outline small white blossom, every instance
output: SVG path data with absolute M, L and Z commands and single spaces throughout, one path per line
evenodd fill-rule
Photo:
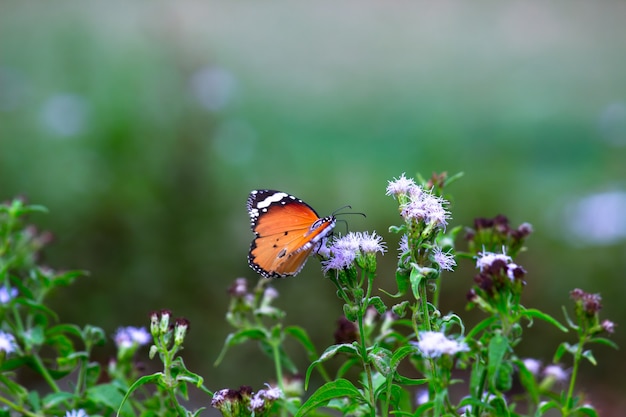
M 263 298 L 264 298 L 263 302 L 268 304 L 270 303 L 279 296 L 279 293 L 275 288 L 271 287 L 267 287 L 264 291 Z
M 0 351 L 3 351 L 8 354 L 16 350 L 16 343 L 15 339 L 13 335 L 0 330 Z
M 115 343 L 119 348 L 123 347 L 127 348 L 132 346 L 135 344 L 140 345 L 145 345 L 149 343 L 152 339 L 150 333 L 143 327 L 137 327 L 130 326 L 126 327 L 119 327 L 114 336 Z
M 427 389 L 424 389 L 417 391 L 415 398 L 418 405 L 424 404 L 429 401 L 429 393 Z
M 89 417 L 89 416 L 83 409 L 79 409 L 77 410 L 71 410 L 66 412 L 65 417 Z
M 560 382 L 566 381 L 568 377 L 568 372 L 566 371 L 558 365 L 549 365 L 544 368 L 543 372 L 544 376 L 548 378 L 552 378 L 557 381 Z
M 18 295 L 18 292 L 16 288 L 14 288 L 8 287 L 4 285 L 0 287 L 0 304 L 6 304 Z
M 524 365 L 528 371 L 529 371 L 534 375 L 538 375 L 541 368 L 541 361 L 531 358 L 527 358 L 523 360 Z
M 453 355 L 460 352 L 468 351 L 469 347 L 463 342 L 459 342 L 455 340 L 447 338 L 442 332 L 427 331 L 420 333 L 420 340 L 414 343 L 420 351 L 425 357 L 435 358 L 445 354 L 449 355 Z

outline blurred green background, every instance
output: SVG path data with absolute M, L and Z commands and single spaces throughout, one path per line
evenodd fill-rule
M 234 348 L 217 369 L 212 365 L 229 330 L 224 323 L 228 286 L 237 276 L 257 280 L 245 261 L 251 235 L 244 203 L 251 188 L 277 188 L 304 198 L 322 215 L 348 203 L 368 217 L 349 217 L 350 230 L 377 230 L 390 246 L 380 270 L 380 287 L 392 291 L 397 239 L 386 230 L 398 221 L 395 202 L 384 194 L 386 182 L 402 173 L 462 172 L 466 175 L 447 190 L 454 195 L 451 225 L 471 225 L 473 217 L 507 214 L 514 226 L 528 220 L 536 229 L 519 261 L 528 271 L 524 303 L 562 318 L 561 305 L 570 305 L 567 292 L 575 287 L 604 295 L 603 315 L 619 324 L 613 339 L 625 347 L 626 283 L 626 2 L 591 3 L 582 1 L 440 2 L 311 2 L 90 1 L 26 2 L 6 0 L 0 3 L 0 200 L 21 194 L 51 210 L 32 219 L 57 236 L 43 261 L 54 267 L 90 270 L 92 275 L 54 296 L 53 303 L 63 321 L 101 325 L 110 335 L 121 325 L 147 325 L 149 311 L 167 307 L 192 322 L 184 356 L 190 368 L 203 375 L 210 390 L 247 384 L 257 389 L 272 375 L 272 364 L 252 346 Z M 277 303 L 288 312 L 287 323 L 304 325 L 321 351 L 330 343 L 341 308 L 331 285 L 321 277 L 316 259 L 297 277 L 274 282 L 281 295 Z M 621 353 L 598 346 L 599 367 L 583 366 L 580 386 L 602 410 L 624 406 L 626 362 Z M 444 277 L 443 309 L 464 313 L 465 296 L 475 272 L 470 262 L 461 262 L 457 272 Z M 519 352 L 549 361 L 560 340 L 575 340 L 537 323 L 528 332 Z M 104 362 L 113 351 L 111 345 L 99 351 Z M 302 352 L 294 350 L 303 370 L 308 364 Z

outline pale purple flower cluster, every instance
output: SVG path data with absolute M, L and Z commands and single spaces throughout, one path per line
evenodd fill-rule
M 513 281 L 518 274 L 523 273 L 523 269 L 518 265 L 512 262 L 512 258 L 504 253 L 499 254 L 485 251 L 478 253 L 478 257 L 477 259 L 476 266 L 482 273 L 489 269 L 495 262 L 502 262 L 506 264 L 507 272 L 507 276 Z
M 349 267 L 361 253 L 366 254 L 374 254 L 378 252 L 382 253 L 386 252 L 386 247 L 381 237 L 374 232 L 370 233 L 366 232 L 351 232 L 346 235 L 333 240 L 330 246 L 323 246 L 319 253 L 328 259 L 322 262 L 324 273 L 333 270 L 340 270 Z
M 89 416 L 83 409 L 79 409 L 77 410 L 71 410 L 66 412 L 65 417 L 89 417 Z
M 450 215 L 448 211 L 445 207 L 448 203 L 445 199 L 434 195 L 429 191 L 416 184 L 413 179 L 406 178 L 404 172 L 400 177 L 389 182 L 386 191 L 386 195 L 390 195 L 397 197 L 402 195 L 406 197 L 401 202 L 400 208 L 402 217 L 406 220 L 424 221 L 425 223 L 445 229 Z
M 15 339 L 15 337 L 11 334 L 0 330 L 0 351 L 4 351 L 7 355 L 8 354 L 14 351 L 15 351 L 16 347 L 17 347 Z
M 271 405 L 271 403 L 282 397 L 283 393 L 279 388 L 275 387 L 273 388 L 268 386 L 268 389 L 262 389 L 257 392 L 253 397 L 250 402 L 250 407 L 252 411 L 256 411 L 261 410 L 266 407 L 266 402 L 269 401 Z
M 129 326 L 127 327 L 122 327 L 118 328 L 114 336 L 114 340 L 118 348 L 127 348 L 131 347 L 135 344 L 140 346 L 148 344 L 152 339 L 150 333 L 143 327 L 137 327 Z
M 416 187 L 409 195 L 409 202 L 401 206 L 401 213 L 402 217 L 408 220 L 423 221 L 428 224 L 432 224 L 444 229 L 447 225 L 447 221 L 451 216 L 444 206 L 449 203 L 446 200 L 418 187 Z
M 4 285 L 0 287 L 0 304 L 6 304 L 18 295 L 18 292 L 16 288 L 14 288 L 8 287 Z
M 435 358 L 445 355 L 453 355 L 460 352 L 464 352 L 470 350 L 466 343 L 448 338 L 444 333 L 431 331 L 426 331 L 421 333 L 420 334 L 420 338 L 418 342 L 413 342 L 417 347 L 424 357 Z
M 438 264 L 441 269 L 444 270 L 453 271 L 453 267 L 457 265 L 454 257 L 451 253 L 447 252 L 443 252 L 443 251 L 440 247 L 436 246 L 433 250 L 433 257 L 434 261 Z
M 388 182 L 388 185 L 386 189 L 386 195 L 391 195 L 395 197 L 399 195 L 406 194 L 410 194 L 411 190 L 418 186 L 416 184 L 413 179 L 406 178 L 404 172 L 400 177 Z

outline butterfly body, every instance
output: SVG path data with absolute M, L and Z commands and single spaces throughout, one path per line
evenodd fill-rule
M 321 244 L 322 239 L 331 233 L 336 223 L 335 216 L 329 216 L 320 218 L 313 208 L 300 199 L 284 192 L 273 190 L 255 190 L 250 193 L 247 202 L 247 209 L 250 216 L 251 224 L 255 237 L 251 245 L 248 257 L 248 262 L 252 269 L 266 278 L 290 276 L 298 274 L 312 251 Z

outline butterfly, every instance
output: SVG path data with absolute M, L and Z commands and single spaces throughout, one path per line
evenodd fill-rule
M 336 223 L 336 217 L 332 215 L 320 218 L 314 209 L 299 198 L 284 192 L 273 190 L 253 190 L 250 194 L 247 201 L 247 209 L 250 217 L 252 230 L 255 235 L 248 254 L 248 263 L 253 270 L 266 278 L 292 276 L 300 272 L 312 251 L 321 244 L 323 239 L 331 233 Z

